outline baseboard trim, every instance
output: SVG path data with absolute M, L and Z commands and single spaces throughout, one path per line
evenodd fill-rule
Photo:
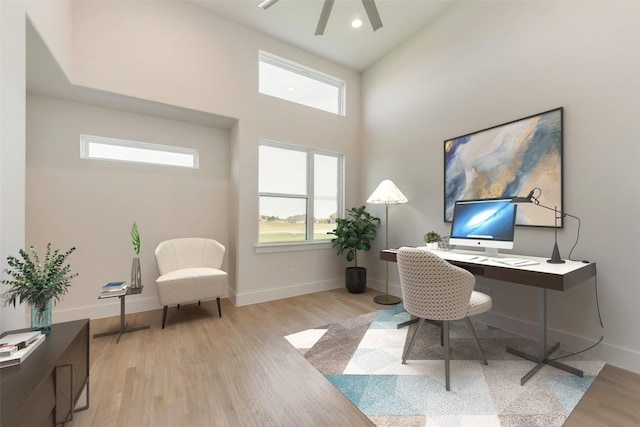
M 110 298 L 101 300 L 96 299 L 97 304 L 79 307 L 70 309 L 54 310 L 53 315 L 53 322 L 56 323 L 86 318 L 95 319 L 117 316 L 120 316 L 120 302 L 119 298 Z M 155 310 L 161 308 L 156 297 L 139 297 L 135 298 L 127 298 L 125 305 L 126 314 L 140 312 Z
M 344 278 L 340 278 L 326 281 L 312 282 L 262 291 L 243 293 L 235 293 L 235 304 L 238 306 L 248 305 L 291 297 L 319 292 L 344 287 Z

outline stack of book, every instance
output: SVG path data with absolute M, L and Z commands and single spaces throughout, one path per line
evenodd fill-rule
M 9 334 L 1 338 L 0 339 L 0 367 L 6 367 L 16 365 L 21 363 L 45 340 L 46 336 L 39 331 Z
M 102 287 L 101 292 L 100 298 L 103 298 L 119 296 L 126 294 L 128 287 L 128 283 L 124 281 L 120 281 L 116 282 L 110 282 L 106 284 Z

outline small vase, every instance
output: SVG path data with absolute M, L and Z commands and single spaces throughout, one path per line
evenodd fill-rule
M 130 284 L 132 289 L 137 289 L 142 287 L 141 276 L 140 261 L 138 257 L 134 258 L 133 259 L 131 274 L 131 280 Z
M 41 331 L 43 335 L 47 335 L 51 332 L 52 318 L 52 299 L 49 299 L 46 304 L 44 310 L 40 310 L 35 306 L 31 305 L 31 331 Z

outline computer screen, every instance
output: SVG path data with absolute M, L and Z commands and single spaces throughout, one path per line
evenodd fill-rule
M 511 203 L 511 199 L 477 199 L 473 200 L 459 200 L 455 202 L 450 237 L 450 244 L 463 246 L 484 248 L 487 255 L 496 255 L 498 249 L 512 249 L 514 241 L 516 211 L 517 205 Z

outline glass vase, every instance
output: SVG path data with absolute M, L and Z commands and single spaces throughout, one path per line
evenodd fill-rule
M 31 331 L 41 331 L 42 334 L 47 335 L 51 332 L 52 318 L 52 299 L 49 299 L 45 305 L 44 310 L 39 310 L 36 306 L 32 305 L 31 308 Z
M 141 275 L 140 262 L 139 258 L 135 257 L 137 258 L 133 258 L 131 274 L 131 280 L 130 285 L 132 289 L 137 289 L 141 287 L 142 286 L 141 279 Z

